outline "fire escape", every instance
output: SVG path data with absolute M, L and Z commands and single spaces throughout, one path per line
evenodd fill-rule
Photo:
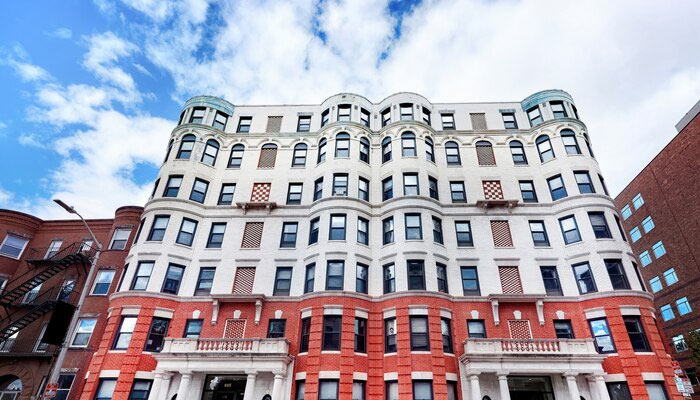
M 57 275 L 75 266 L 79 275 L 82 270 L 86 275 L 90 267 L 90 261 L 96 250 L 83 242 L 77 242 L 67 246 L 54 253 L 50 252 L 46 249 L 31 249 L 26 258 L 29 270 L 6 284 L 6 289 L 0 293 L 0 305 L 4 312 L 0 314 L 0 352 L 24 353 L 37 351 L 32 347 L 36 347 L 39 340 L 17 340 L 18 332 L 53 310 L 58 306 L 68 304 L 75 305 L 80 294 L 73 289 L 77 281 L 43 290 L 40 285 Z

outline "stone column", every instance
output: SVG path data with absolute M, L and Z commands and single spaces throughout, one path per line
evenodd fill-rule
M 182 373 L 180 383 L 178 389 L 178 398 L 182 398 L 184 399 L 188 398 L 188 392 L 192 375 L 192 373 Z
M 479 379 L 479 375 L 478 373 L 474 373 L 469 375 L 470 387 L 471 399 L 474 400 L 481 400 L 481 393 Z
M 274 380 L 272 394 L 272 400 L 283 400 L 283 389 L 285 372 L 281 371 L 276 371 L 278 372 L 274 372 Z
M 595 376 L 595 383 L 597 388 L 597 392 L 599 400 L 610 400 L 610 396 L 608 391 L 607 388 L 604 377 L 602 375 L 599 375 Z
M 568 388 L 569 396 L 569 400 L 580 400 L 580 393 L 577 384 L 576 380 L 577 374 L 573 373 L 565 373 L 564 376 L 566 380 Z
M 587 379 L 590 395 L 592 400 L 600 400 L 597 387 L 595 383 L 595 377 L 593 376 L 586 376 L 586 381 Z
M 167 396 L 169 391 L 170 386 L 172 377 L 172 373 L 163 373 L 162 375 L 160 387 L 158 391 L 158 395 L 159 396 L 155 397 L 150 396 L 156 400 L 167 400 Z
M 255 387 L 257 374 L 257 371 L 246 371 L 247 377 L 244 395 L 243 400 L 254 400 Z
M 155 372 L 154 374 L 154 378 L 148 399 L 151 400 L 156 400 L 158 399 L 158 395 L 161 387 L 163 375 L 161 372 Z
M 510 396 L 508 383 L 507 378 L 508 373 L 498 373 L 497 375 L 499 384 L 500 398 L 500 400 L 510 400 Z

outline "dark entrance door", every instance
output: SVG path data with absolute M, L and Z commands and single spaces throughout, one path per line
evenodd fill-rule
M 546 376 L 508 376 L 508 383 L 511 400 L 554 400 L 554 396 L 551 383 L 550 377 Z
M 246 380 L 245 376 L 229 375 L 207 375 L 202 396 L 202 400 L 242 400 L 244 395 Z

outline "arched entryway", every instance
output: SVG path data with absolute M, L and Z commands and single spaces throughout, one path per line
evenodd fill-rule
M 0 400 L 17 400 L 21 394 L 23 386 L 21 379 L 14 375 L 5 375 L 0 378 Z

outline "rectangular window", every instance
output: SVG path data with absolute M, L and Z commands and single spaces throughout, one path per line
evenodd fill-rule
M 452 113 L 441 113 L 441 117 L 442 127 L 443 130 L 454 130 L 455 128 L 454 114 Z
M 612 336 L 606 318 L 590 319 L 589 324 L 595 343 L 597 351 L 601 354 L 610 353 L 614 353 L 616 350 Z
M 346 214 L 331 214 L 330 219 L 330 223 L 329 240 L 345 240 L 346 236 Z
M 607 382 L 607 386 L 610 397 L 611 400 L 633 400 L 629 390 L 628 386 L 626 382 Z
M 138 263 L 136 272 L 132 282 L 130 290 L 146 290 L 149 281 L 154 265 L 154 261 L 142 261 Z
M 413 120 L 413 104 L 409 103 L 404 103 L 400 104 L 400 120 Z
M 437 280 L 438 292 L 449 293 L 447 277 L 447 268 L 445 264 L 440 263 L 436 263 L 436 270 Z
M 631 343 L 634 351 L 637 352 L 650 352 L 651 348 L 647 339 L 642 323 L 640 316 L 623 316 L 624 323 Z
M 368 294 L 368 265 L 360 263 L 357 263 L 356 268 L 356 291 L 359 293 L 363 293 Z
M 294 248 L 296 245 L 297 234 L 298 228 L 298 222 L 284 222 L 283 224 L 280 242 L 280 248 Z
M 466 194 L 465 189 L 464 182 L 456 181 L 451 181 L 450 184 L 451 199 L 453 203 L 458 202 L 462 203 L 467 202 Z
M 485 324 L 484 320 L 467 320 L 468 336 L 470 338 L 485 338 L 487 337 L 485 328 Z
M 679 281 L 678 277 L 674 268 L 671 268 L 663 272 L 663 275 L 666 282 L 668 287 L 669 286 L 674 284 Z
M 461 266 L 461 274 L 463 290 L 463 294 L 466 296 L 480 296 L 480 289 L 479 285 L 477 268 L 472 266 Z
M 396 381 L 385 381 L 385 388 L 386 400 L 399 400 L 399 391 L 398 382 Z
M 314 291 L 315 275 L 315 263 L 312 263 L 305 266 L 305 274 L 304 293 L 310 293 Z
M 348 174 L 334 174 L 333 177 L 333 193 L 332 191 L 333 196 L 348 196 Z
M 654 229 L 655 225 L 651 216 L 647 216 L 642 222 L 642 226 L 644 230 L 645 233 L 647 233 L 653 229 Z
M 226 223 L 212 223 L 211 229 L 208 238 L 206 246 L 208 248 L 221 248 L 223 241 L 226 227 Z
M 596 286 L 592 271 L 588 262 L 582 262 L 584 263 L 575 264 L 572 266 L 574 274 L 580 294 L 584 294 L 588 293 L 597 292 L 597 286 Z
M 421 107 L 422 111 L 423 118 L 423 122 L 429 126 L 431 125 L 431 114 L 430 110 L 425 107 Z
M 338 315 L 324 315 L 323 322 L 322 350 L 340 350 L 341 336 L 341 330 L 342 316 Z
M 246 133 L 250 132 L 250 129 L 252 121 L 252 117 L 240 117 L 236 132 L 239 133 Z
M 310 132 L 311 116 L 309 115 L 306 115 L 298 117 L 297 132 Z
M 425 290 L 425 278 L 424 261 L 420 260 L 407 260 L 408 284 L 408 290 Z
M 136 316 L 122 316 L 118 330 L 113 344 L 112 349 L 118 349 L 125 350 L 128 348 L 135 326 L 137 318 Z
M 19 259 L 29 240 L 12 234 L 7 234 L 4 239 L 0 248 L 0 254 L 7 256 L 14 259 Z
M 115 274 L 115 270 L 100 270 L 97 274 L 94 285 L 92 289 L 91 295 L 106 295 L 108 292 L 112 281 Z
M 203 122 L 206 110 L 206 108 L 204 107 L 194 107 L 193 110 L 192 114 L 190 118 L 190 123 L 195 123 L 200 124 Z
M 99 381 L 97 392 L 95 396 L 95 400 L 111 400 L 113 396 L 115 387 L 116 387 L 117 379 L 115 378 L 100 378 Z
M 669 398 L 665 388 L 663 382 L 645 382 L 646 389 L 650 400 L 668 400 Z
M 410 336 L 410 345 L 411 351 L 430 351 L 430 345 L 428 327 L 428 316 L 409 316 Z
M 299 352 L 301 353 L 308 352 L 309 339 L 310 335 L 311 323 L 311 317 L 306 317 L 301 320 L 301 330 L 300 339 Z
M 632 212 L 630 207 L 627 203 L 621 210 L 621 214 L 622 214 L 624 220 L 626 220 L 631 216 Z
M 552 177 L 547 180 L 551 195 L 552 201 L 555 201 L 567 197 L 568 195 L 562 179 L 561 175 L 557 175 Z
M 405 240 L 422 240 L 422 231 L 421 214 L 405 214 Z
M 230 205 L 232 204 L 236 186 L 235 184 L 222 184 L 220 195 L 217 204 L 220 205 Z
M 395 268 L 394 263 L 390 263 L 383 266 L 383 282 L 384 294 L 392 293 L 396 291 L 395 282 Z
M 641 262 L 643 267 L 645 267 L 650 264 L 651 264 L 652 260 L 650 255 L 648 251 L 643 251 L 639 256 Z
M 502 113 L 502 117 L 504 124 L 505 129 L 518 129 L 517 120 L 516 122 L 515 114 L 513 113 Z
M 198 338 L 200 337 L 203 324 L 203 319 L 187 319 L 186 322 L 185 329 L 183 335 L 184 338 Z
M 338 104 L 337 121 L 340 122 L 349 122 L 351 119 L 351 105 L 349 104 L 340 104 L 339 106 Z
M 153 317 L 144 349 L 145 351 L 160 352 L 162 349 L 165 336 L 166 337 L 170 321 L 170 320 L 165 318 Z
M 75 333 L 71 342 L 71 347 L 87 347 L 90 339 L 95 327 L 97 322 L 97 318 L 79 318 Z
M 148 237 L 147 241 L 160 241 L 163 239 L 169 220 L 169 216 L 165 215 L 156 215 L 152 224 Z
M 320 225 L 320 219 L 321 218 L 318 217 L 311 219 L 310 224 L 309 239 L 308 244 L 310 245 L 318 242 L 319 233 Z
M 612 234 L 609 228 L 603 212 L 589 212 L 588 215 L 596 238 L 599 239 L 612 238 Z
M 612 286 L 614 290 L 629 290 L 630 286 L 623 267 L 621 260 L 615 260 L 605 259 L 604 262 L 610 278 Z
M 367 127 L 370 127 L 370 113 L 366 109 L 362 108 L 360 110 L 360 116 L 361 124 L 362 124 Z
M 471 230 L 470 221 L 455 221 L 455 226 L 457 242 L 458 246 L 463 247 L 469 247 L 473 246 L 473 240 Z
M 330 120 L 330 114 L 328 108 L 321 113 L 321 127 L 323 127 L 328 124 L 328 123 Z
M 124 250 L 126 247 L 130 233 L 131 233 L 131 229 L 116 229 L 114 232 L 109 248 L 111 250 Z M 60 250 L 60 244 L 59 247 Z
M 183 218 L 179 232 L 176 241 L 176 243 L 188 246 L 192 245 L 198 222 L 187 218 Z
M 549 247 L 550 245 L 548 237 L 544 223 L 544 221 L 529 221 L 529 224 L 533 241 L 535 247 Z
M 439 218 L 432 216 L 434 217 L 431 217 L 433 225 L 433 240 L 434 242 L 439 244 L 443 244 L 442 222 Z
M 369 230 L 369 222 L 366 218 L 358 217 L 357 224 L 357 242 L 361 244 L 368 245 L 369 238 L 368 237 L 369 233 L 368 228 Z
M 588 172 L 586 171 L 575 171 L 574 176 L 581 194 L 588 193 L 595 193 L 595 189 L 593 185 Z
M 564 107 L 564 103 L 560 101 L 551 101 L 550 105 L 554 118 L 565 118 L 568 116 Z
M 214 267 L 202 267 L 200 269 L 198 277 L 194 294 L 196 296 L 205 296 L 210 294 L 215 274 L 216 268 Z
M 528 118 L 532 127 L 533 127 L 543 122 L 543 120 L 538 106 L 534 106 L 536 107 L 530 108 L 527 112 Z
M 397 352 L 396 329 L 396 318 L 389 318 L 384 320 L 385 353 L 393 353 Z
M 409 195 L 418 195 L 420 194 L 419 190 L 418 175 L 417 173 L 404 173 L 403 176 L 404 191 L 404 195 L 408 196 Z
M 382 221 L 383 237 L 383 246 L 394 242 L 394 221 L 393 217 L 389 217 Z
M 303 185 L 303 183 L 290 183 L 288 187 L 288 191 L 286 203 L 289 205 L 296 205 L 301 204 Z
M 563 236 L 565 244 L 570 244 L 580 242 L 581 238 L 575 218 L 573 215 L 571 215 L 559 219 L 560 226 Z
M 450 319 L 446 318 L 441 318 L 441 328 L 443 348 L 444 353 L 454 353 L 453 349 L 453 345 L 451 327 L 451 323 Z
M 58 380 L 58 388 L 56 391 L 56 395 L 53 400 L 66 400 L 70 392 L 75 376 L 74 374 L 60 374 Z
M 161 291 L 163 293 L 178 294 L 179 289 L 184 273 L 185 267 L 181 265 L 170 263 L 168 267 L 163 285 Z
M 665 304 L 659 308 L 661 314 L 664 321 L 667 321 L 675 318 L 674 312 L 669 304 Z
M 339 400 L 338 393 L 338 388 L 339 384 L 338 380 L 319 380 L 319 393 L 318 400 Z
M 274 286 L 273 292 L 273 296 L 289 296 L 290 294 L 291 283 L 292 273 L 292 267 L 278 267 L 276 271 L 275 281 Z
M 369 180 L 365 179 L 366 178 L 359 177 L 358 180 L 358 197 L 360 200 L 369 201 Z
M 326 290 L 343 290 L 344 270 L 344 261 L 340 260 L 330 260 L 327 262 L 326 285 Z
M 323 190 L 323 178 L 318 178 L 314 183 L 314 193 L 313 200 L 316 201 L 321 199 L 322 198 Z
M 561 285 L 556 266 L 541 266 L 540 268 L 543 281 L 547 296 L 562 296 L 563 294 Z
M 183 176 L 179 175 L 173 175 L 169 177 L 162 197 L 177 197 L 181 184 L 182 184 Z
M 367 347 L 367 320 L 363 318 L 356 317 L 354 324 L 354 351 L 360 353 L 366 353 Z
M 196 178 L 194 182 L 190 196 L 190 200 L 192 200 L 200 203 L 204 203 L 204 202 L 208 188 L 209 182 Z
M 270 319 L 268 327 L 267 338 L 285 338 L 286 321 L 285 319 Z
M 519 185 L 523 202 L 528 203 L 537 203 L 538 201 L 533 181 L 519 181 Z
M 663 286 L 658 276 L 656 276 L 649 280 L 650 287 L 653 293 L 655 293 L 663 289 Z
M 413 400 L 433 400 L 432 381 L 426 380 L 413 380 Z
M 353 381 L 353 387 L 352 400 L 365 400 L 366 398 L 365 390 L 366 382 L 364 381 L 360 381 L 357 380 Z
M 676 300 L 676 305 L 678 309 L 679 315 L 685 315 L 693 311 L 686 296 L 681 298 Z
M 560 339 L 575 339 L 574 334 L 571 322 L 570 320 L 555 320 L 553 324 L 554 326 L 556 337 Z
M 655 243 L 652 248 L 655 258 L 657 259 L 661 257 L 666 254 L 666 250 L 664 245 L 663 245 L 662 241 L 658 241 L 660 242 Z
M 390 199 L 393 198 L 393 182 L 392 177 L 388 177 L 382 181 L 382 200 L 385 201 Z
M 681 335 L 673 336 L 672 338 L 672 342 L 673 346 L 677 352 L 683 352 L 688 350 L 689 349 L 687 344 L 684 339 L 684 334 L 679 334 Z
M 632 203 L 634 205 L 635 209 L 639 209 L 644 203 L 644 200 L 641 194 L 642 193 L 639 193 L 633 198 Z
M 429 187 L 428 185 L 429 190 L 429 194 L 430 198 L 437 200 L 439 200 L 438 182 L 437 179 L 429 176 L 428 179 Z

